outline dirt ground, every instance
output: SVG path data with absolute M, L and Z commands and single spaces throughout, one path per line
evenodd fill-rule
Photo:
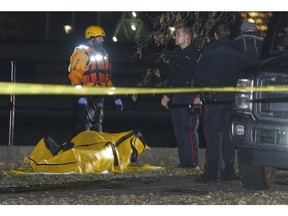
M 288 171 L 279 171 L 275 182 L 272 188 L 266 191 L 245 191 L 242 187 L 239 180 L 231 182 L 224 182 L 219 180 L 217 184 L 205 184 L 201 182 L 201 175 L 203 171 L 189 168 L 168 167 L 156 168 L 150 170 L 132 169 L 128 172 L 93 174 L 77 174 L 73 173 L 65 174 L 54 174 L 34 173 L 25 168 L 20 167 L 10 170 L 2 169 L 0 175 L 0 204 L 3 205 L 288 205 Z

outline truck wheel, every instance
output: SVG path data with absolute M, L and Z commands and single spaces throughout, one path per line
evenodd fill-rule
M 251 190 L 266 190 L 270 188 L 273 184 L 276 174 L 276 168 L 265 167 L 252 165 L 247 164 L 243 163 L 240 161 L 238 161 L 239 167 L 239 173 L 240 181 L 244 189 Z

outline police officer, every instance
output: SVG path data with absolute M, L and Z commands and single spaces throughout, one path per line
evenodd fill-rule
M 111 78 L 111 63 L 110 65 L 108 54 L 103 47 L 103 44 L 105 35 L 105 31 L 99 26 L 91 25 L 85 31 L 86 42 L 76 47 L 70 58 L 69 73 L 69 78 L 73 86 L 80 87 L 82 86 L 87 87 L 109 87 L 113 86 Z M 76 112 L 76 122 L 74 135 L 86 130 L 92 130 L 102 132 L 102 124 L 104 115 L 103 111 L 104 107 L 104 98 L 101 96 L 90 96 L 84 97 L 85 96 L 78 98 Z M 123 104 L 120 98 L 115 98 L 115 103 L 118 110 L 123 111 Z
M 220 173 L 222 178 L 225 180 L 233 180 L 235 177 L 234 167 L 235 157 L 235 149 L 229 137 L 229 117 L 232 111 L 233 94 L 229 93 L 217 93 L 208 95 L 210 96 L 205 98 L 207 100 L 201 99 L 206 102 L 203 119 L 204 132 L 207 146 L 206 151 L 206 158 L 204 168 L 204 182 L 209 183 L 217 183 L 219 167 L 218 167 L 221 149 L 225 167 L 221 167 Z M 196 70 L 196 81 L 200 83 L 205 87 L 223 87 L 230 86 L 235 87 L 237 82 L 238 75 L 240 74 L 242 68 L 247 64 L 245 52 L 233 41 L 228 39 L 230 33 L 229 26 L 223 22 L 215 26 L 214 33 L 215 41 L 203 49 L 202 56 Z
M 178 154 L 180 163 L 179 167 L 197 167 L 199 163 L 198 149 L 199 145 L 198 131 L 199 123 L 199 116 L 197 111 L 194 111 L 192 105 L 195 97 L 196 96 L 190 93 L 179 93 L 181 94 L 166 95 L 162 96 L 161 105 L 168 109 L 170 109 L 174 133 L 178 148 Z M 193 32 L 192 28 L 188 26 L 182 26 L 176 29 L 175 42 L 178 47 L 174 51 L 169 62 L 169 70 L 167 83 L 168 87 L 189 87 L 193 86 L 194 67 L 195 68 L 198 56 L 198 52 L 196 46 L 192 44 Z

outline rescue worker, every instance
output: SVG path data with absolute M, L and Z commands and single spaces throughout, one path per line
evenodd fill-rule
M 105 87 L 109 87 L 113 86 L 111 78 L 111 63 L 110 65 L 108 54 L 103 47 L 103 44 L 105 35 L 105 31 L 99 26 L 92 25 L 85 29 L 85 34 L 86 42 L 76 47 L 73 52 L 70 58 L 69 73 L 69 78 L 73 86 L 77 87 L 81 86 L 94 88 Z M 102 124 L 104 116 L 104 98 L 101 96 L 85 96 L 78 98 L 76 106 L 76 123 L 74 131 L 74 135 L 86 130 L 91 130 L 99 132 L 102 132 Z M 123 104 L 120 98 L 115 98 L 115 103 L 118 110 L 123 111 Z
M 198 167 L 199 163 L 199 157 L 198 153 L 199 143 L 198 133 L 199 121 L 199 115 L 198 110 L 192 108 L 195 95 L 190 93 L 179 93 L 181 94 L 166 95 L 162 96 L 161 105 L 170 110 L 172 121 L 174 134 L 177 143 L 179 160 L 180 162 L 179 167 Z M 194 69 L 196 65 L 198 57 L 198 51 L 196 47 L 192 42 L 193 34 L 193 29 L 189 26 L 182 26 L 176 29 L 175 44 L 177 47 L 174 51 L 169 62 L 169 66 L 167 86 L 170 87 L 193 87 Z
M 203 118 L 204 133 L 206 140 L 206 157 L 204 167 L 204 174 L 203 179 L 205 183 L 217 183 L 218 171 L 220 171 L 220 174 L 223 180 L 230 181 L 235 179 L 234 162 L 235 164 L 235 148 L 230 139 L 229 132 L 229 117 L 232 112 L 233 98 L 234 98 L 232 93 L 222 93 L 203 94 L 207 97 L 202 99 L 204 105 L 205 103 L 205 110 Z M 202 56 L 196 68 L 195 78 L 197 83 L 201 83 L 201 86 L 206 87 L 223 87 L 230 86 L 235 87 L 237 82 L 238 76 L 242 70 L 247 64 L 246 54 L 236 42 L 228 39 L 230 34 L 229 26 L 223 22 L 215 26 L 214 31 L 214 35 L 215 41 L 203 49 Z M 219 168 L 220 151 L 222 151 L 224 166 Z

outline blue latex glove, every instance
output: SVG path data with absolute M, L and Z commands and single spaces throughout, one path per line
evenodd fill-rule
M 122 113 L 123 109 L 123 104 L 121 99 L 120 98 L 114 101 L 114 102 L 117 108 L 117 111 L 121 111 Z
M 82 97 L 78 99 L 78 104 L 83 105 L 87 105 L 88 103 L 87 99 L 84 97 Z

